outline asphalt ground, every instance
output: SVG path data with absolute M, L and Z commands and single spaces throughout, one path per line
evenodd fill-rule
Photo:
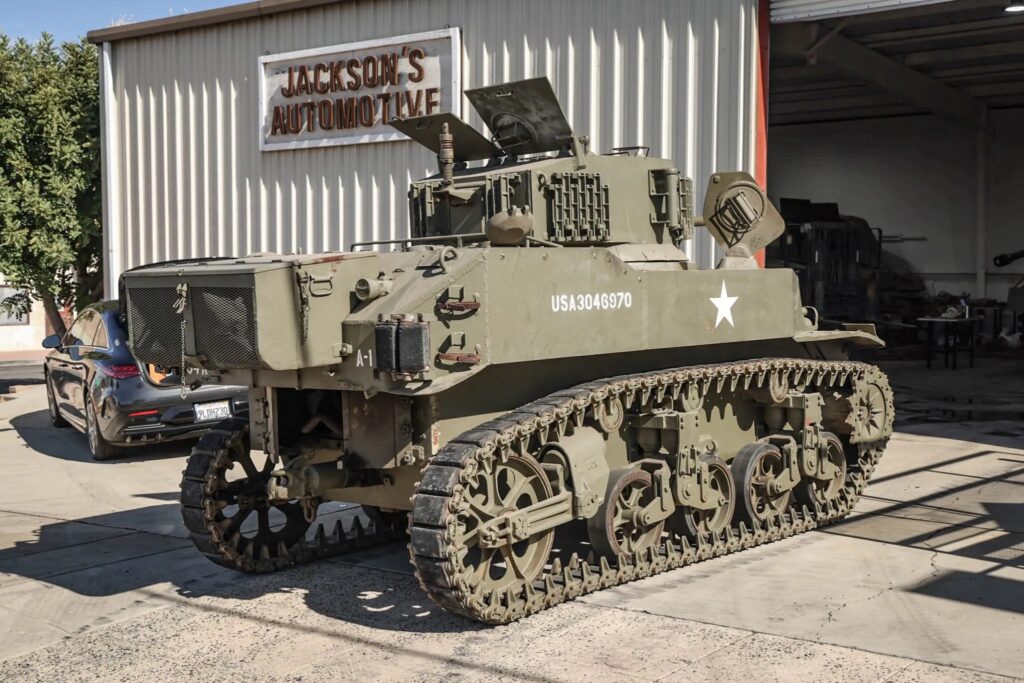
M 1024 427 L 1015 421 L 910 424 L 899 430 L 854 516 L 835 526 L 598 593 L 508 626 L 488 628 L 448 615 L 429 602 L 411 575 L 404 546 L 397 544 L 272 575 L 252 577 L 221 569 L 196 554 L 182 527 L 175 499 L 188 444 L 170 444 L 112 462 L 92 462 L 81 434 L 49 426 L 42 386 L 28 386 L 0 405 L 0 459 L 4 474 L 0 496 L 0 680 L 301 681 L 321 680 L 694 681 L 714 680 L 989 681 L 1024 678 Z M 353 516 L 359 510 L 338 508 L 331 516 Z

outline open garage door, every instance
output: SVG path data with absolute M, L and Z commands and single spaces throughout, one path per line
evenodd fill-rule
M 770 6 L 772 23 L 816 20 L 825 18 L 845 16 L 947 2 L 952 0 L 771 0 Z
M 773 21 L 778 21 L 776 10 L 815 12 L 815 20 L 772 24 L 769 82 L 768 191 L 787 213 L 784 199 L 809 201 L 811 206 L 788 203 L 798 224 L 841 224 L 812 256 L 787 254 L 785 264 L 819 273 L 807 284 L 807 299 L 823 305 L 826 318 L 838 314 L 831 294 L 843 292 L 845 304 L 861 306 L 847 317 L 890 318 L 879 283 L 862 274 L 882 260 L 882 249 L 913 273 L 916 285 L 933 310 L 906 313 L 905 320 L 946 310 L 943 303 L 970 300 L 970 311 L 1004 302 L 1024 275 L 1024 260 L 994 262 L 996 256 L 1024 249 L 1020 218 L 1024 213 L 1024 76 L 1024 14 L 1021 0 L 957 0 L 854 15 L 844 11 L 864 2 L 773 1 Z M 1008 314 L 988 329 L 989 335 L 1014 326 Z M 796 236 L 800 238 L 828 231 L 811 227 Z M 873 0 L 872 7 L 912 4 Z

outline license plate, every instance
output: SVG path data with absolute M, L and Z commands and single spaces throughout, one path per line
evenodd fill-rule
M 212 402 L 194 404 L 195 418 L 195 422 L 203 422 L 230 417 L 231 415 L 230 400 L 223 400 Z

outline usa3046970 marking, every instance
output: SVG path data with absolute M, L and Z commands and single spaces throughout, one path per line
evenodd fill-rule
M 605 293 L 569 294 L 556 294 L 551 296 L 551 307 L 553 312 L 566 312 L 600 310 L 614 310 L 632 307 L 632 294 L 628 292 L 603 292 Z

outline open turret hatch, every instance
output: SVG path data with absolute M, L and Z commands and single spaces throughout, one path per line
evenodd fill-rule
M 454 161 L 461 162 L 487 159 L 502 155 L 501 150 L 479 132 L 451 113 L 447 112 L 406 119 L 392 119 L 390 122 L 393 127 L 436 154 L 440 153 L 440 136 L 443 124 L 447 123 L 449 132 L 454 136 Z
M 496 144 L 508 155 L 530 154 L 564 150 L 570 145 L 573 134 L 547 77 L 540 77 L 511 83 L 468 90 L 465 94 L 492 133 Z
M 488 159 L 494 157 L 541 153 L 569 149 L 574 135 L 546 76 L 511 83 L 466 90 L 465 95 L 492 133 L 493 141 L 489 140 L 459 118 L 448 112 L 406 119 L 391 119 L 390 125 L 436 154 L 440 153 L 440 137 L 444 123 L 454 138 L 454 160 L 460 162 Z

